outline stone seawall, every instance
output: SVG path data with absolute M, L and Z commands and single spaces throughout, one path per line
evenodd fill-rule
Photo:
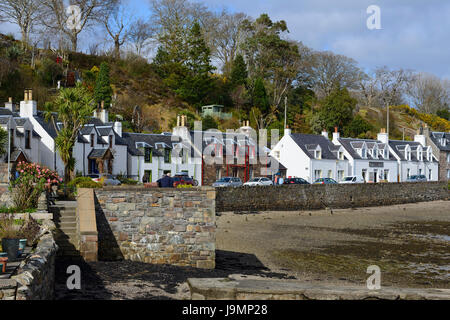
M 393 205 L 398 204 L 449 199 L 448 183 L 444 182 L 429 182 L 425 183 L 397 183 L 318 185 L 292 185 L 257 187 L 218 188 L 216 196 L 216 212 L 235 211 L 268 211 L 322 209 L 327 207 L 334 208 L 342 208 L 376 206 Z
M 36 248 L 20 265 L 15 275 L 8 279 L 0 280 L 0 300 L 50 300 L 54 299 L 55 272 L 55 261 L 57 249 L 58 249 L 53 237 L 52 232 L 55 228 L 54 223 L 50 220 L 45 220 L 41 229 L 41 235 Z
M 174 189 L 146 188 L 138 187 L 107 188 L 95 190 L 96 216 L 98 232 L 98 254 L 100 260 L 110 260 L 125 259 L 156 264 L 168 264 L 201 268 L 215 268 L 215 190 L 210 188 Z

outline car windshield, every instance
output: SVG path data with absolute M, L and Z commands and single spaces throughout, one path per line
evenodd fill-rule
M 347 177 L 343 180 L 346 181 L 352 181 L 354 177 Z
M 258 182 L 259 180 L 259 178 L 254 178 L 249 181 L 250 182 Z
M 217 181 L 218 182 L 229 182 L 230 180 L 230 178 L 222 178 Z

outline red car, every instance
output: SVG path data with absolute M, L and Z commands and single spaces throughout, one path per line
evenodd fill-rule
M 186 175 L 175 175 L 173 178 L 173 187 L 175 188 L 179 185 L 189 185 L 194 186 L 194 180 L 190 177 Z

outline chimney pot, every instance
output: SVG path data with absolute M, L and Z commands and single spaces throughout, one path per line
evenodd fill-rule
M 101 108 L 103 111 L 104 107 L 104 102 L 102 99 L 101 104 Z
M 338 133 L 338 127 L 336 125 L 334 129 L 336 130 L 333 132 Z

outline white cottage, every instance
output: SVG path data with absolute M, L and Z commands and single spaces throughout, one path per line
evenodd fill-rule
M 286 128 L 284 137 L 272 149 L 270 155 L 282 164 L 287 170 L 287 177 L 300 177 L 311 183 L 320 178 L 332 178 L 337 181 L 342 180 L 348 173 L 348 159 L 345 155 L 345 150 L 342 146 L 333 144 L 328 138 L 328 134 L 325 130 L 322 135 L 302 134 L 292 134 L 290 130 Z

